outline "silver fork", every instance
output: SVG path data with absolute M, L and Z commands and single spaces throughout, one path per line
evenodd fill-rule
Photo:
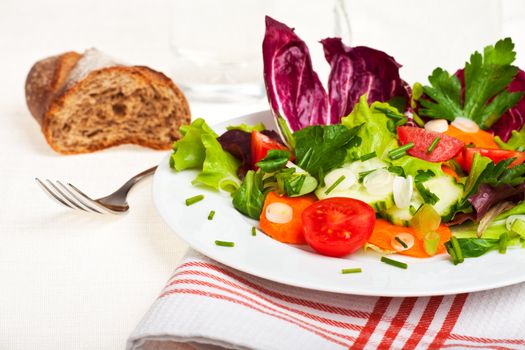
M 38 178 L 35 179 L 45 193 L 52 199 L 58 203 L 72 209 L 81 210 L 88 212 L 93 212 L 101 214 L 111 213 L 112 214 L 123 214 L 129 210 L 129 206 L 126 199 L 129 191 L 135 184 L 156 171 L 157 165 L 136 175 L 130 179 L 114 192 L 107 196 L 97 199 L 92 199 L 76 187 L 70 183 L 66 185 L 59 181 L 52 182 L 47 178 L 44 182 Z

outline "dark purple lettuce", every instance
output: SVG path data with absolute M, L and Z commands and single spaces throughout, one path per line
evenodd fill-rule
M 251 133 L 236 129 L 232 129 L 227 131 L 217 138 L 223 149 L 231 154 L 241 162 L 237 170 L 237 174 L 241 180 L 244 178 L 248 170 L 252 169 L 251 142 Z M 284 145 L 284 143 L 278 133 L 272 130 L 263 130 L 261 133 Z
M 491 128 L 495 135 L 499 136 L 505 143 L 510 138 L 513 130 L 521 130 L 525 122 L 525 94 L 518 103 L 507 111 L 501 117 Z M 525 72 L 519 69 L 518 73 L 508 87 L 509 92 L 525 91 Z
M 409 91 L 408 84 L 399 77 L 399 69 L 401 65 L 396 62 L 394 58 L 381 51 L 361 46 L 352 48 L 345 46 L 340 38 L 328 38 L 321 41 L 324 49 L 325 57 L 331 66 L 328 85 L 328 92 L 331 118 L 331 123 L 339 123 L 341 118 L 349 114 L 362 95 L 367 93 L 369 104 L 375 101 L 386 102 L 395 98 L 401 98 L 406 106 L 409 100 Z
M 476 213 L 476 220 L 480 220 L 488 211 L 488 210 L 501 201 L 508 200 L 516 202 L 523 200 L 525 193 L 525 184 L 522 184 L 515 187 L 508 185 L 503 185 L 495 187 L 485 184 L 481 184 L 477 193 L 469 198 L 468 200 L 474 208 Z
M 241 130 L 233 129 L 227 131 L 223 134 L 217 138 L 223 149 L 231 154 L 236 158 L 242 162 L 236 172 L 240 179 L 243 179 L 248 170 L 250 170 L 252 162 L 251 157 L 251 134 Z
M 267 16 L 266 21 L 266 31 L 263 44 L 264 78 L 268 97 L 272 111 L 275 117 L 283 116 L 293 132 L 310 125 L 329 124 L 329 115 L 327 94 L 316 73 L 313 69 L 309 51 L 305 43 L 295 34 L 293 29 Z

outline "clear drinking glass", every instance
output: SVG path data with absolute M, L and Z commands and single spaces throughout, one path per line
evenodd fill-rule
M 190 98 L 211 101 L 232 101 L 263 97 L 265 93 L 264 89 L 262 59 L 262 45 L 265 27 L 265 14 L 296 28 L 297 33 L 309 45 L 316 71 L 323 71 L 316 66 L 327 66 L 326 62 L 315 63 L 322 59 L 322 48 L 317 42 L 323 38 L 331 36 L 341 36 L 347 40 L 349 36 L 349 26 L 341 4 L 343 0 L 203 0 L 170 0 L 170 46 L 173 53 L 173 62 L 172 77 Z

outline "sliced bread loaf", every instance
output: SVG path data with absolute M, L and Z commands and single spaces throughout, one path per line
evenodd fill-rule
M 31 113 L 40 124 L 44 135 L 50 146 L 58 152 L 68 154 L 91 152 L 113 146 L 130 143 L 157 149 L 169 149 L 174 141 L 180 137 L 179 129 L 180 125 L 189 123 L 191 118 L 188 104 L 181 90 L 165 75 L 146 67 L 122 65 L 92 49 L 81 55 L 75 52 L 69 52 L 39 61 L 31 68 L 26 81 L 26 101 Z

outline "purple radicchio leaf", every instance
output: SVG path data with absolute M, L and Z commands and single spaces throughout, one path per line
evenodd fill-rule
M 492 207 L 496 204 L 505 200 L 519 201 L 524 199 L 525 191 L 525 184 L 521 184 L 515 187 L 508 185 L 503 185 L 496 187 L 492 187 L 486 184 L 481 184 L 477 193 L 469 198 L 468 200 L 474 208 L 476 213 L 476 221 L 480 220 L 489 210 Z
M 400 64 L 396 62 L 394 58 L 381 51 L 362 46 L 352 48 L 345 46 L 340 38 L 328 38 L 321 41 L 324 49 L 325 57 L 331 66 L 328 85 L 328 90 L 331 118 L 331 123 L 339 123 L 341 118 L 348 115 L 363 94 L 368 94 L 368 102 L 371 103 L 375 101 L 386 102 L 395 98 L 404 100 L 402 104 L 408 105 L 409 99 L 409 85 L 400 78 L 399 73 Z
M 227 131 L 217 138 L 223 149 L 242 162 L 237 170 L 237 174 L 241 180 L 244 178 L 248 170 L 252 169 L 251 144 L 251 133 L 236 129 L 232 129 Z M 261 133 L 284 145 L 284 143 L 278 133 L 273 130 L 263 130 Z
M 292 131 L 296 131 L 308 126 L 329 124 L 329 115 L 327 94 L 316 73 L 313 69 L 309 51 L 305 43 L 295 34 L 293 29 L 267 16 L 266 21 L 266 29 L 263 46 L 264 78 L 268 97 L 272 111 L 275 117 L 283 117 Z

